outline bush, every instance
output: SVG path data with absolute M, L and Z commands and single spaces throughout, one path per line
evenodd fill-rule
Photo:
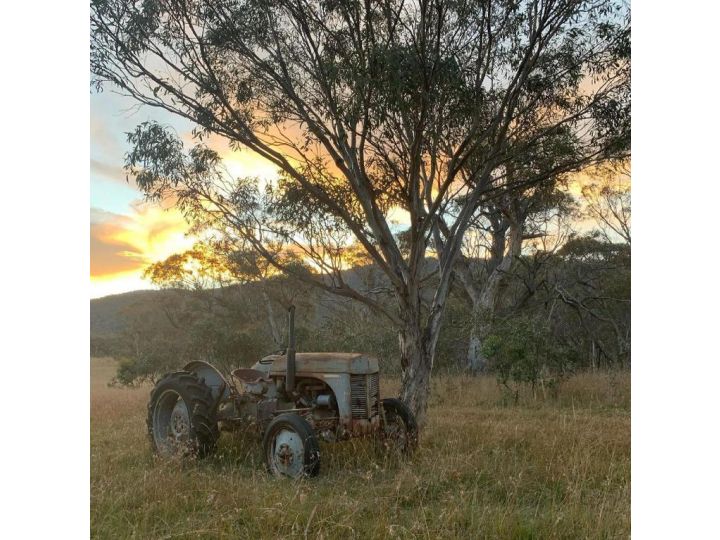
M 538 385 L 544 390 L 549 390 L 552 397 L 556 398 L 560 380 L 569 374 L 577 360 L 575 352 L 557 341 L 542 320 L 518 317 L 495 325 L 493 333 L 486 338 L 483 345 L 483 353 L 489 360 L 491 370 L 495 373 L 499 383 L 512 393 L 516 403 L 519 385 L 530 384 L 534 395 Z
M 155 370 L 145 359 L 137 358 L 122 358 L 119 362 L 116 374 L 108 385 L 113 386 L 121 385 L 126 386 L 132 386 L 148 380 L 155 382 Z

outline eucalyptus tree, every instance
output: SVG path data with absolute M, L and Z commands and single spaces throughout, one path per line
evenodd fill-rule
M 147 105 L 162 108 L 196 124 L 194 145 L 186 152 L 177 136 L 155 124 L 144 124 L 132 134 L 127 166 L 149 198 L 171 198 L 194 224 L 211 227 L 252 247 L 278 269 L 285 270 L 288 260 L 310 253 L 318 263 L 313 284 L 365 304 L 398 329 L 402 382 L 401 396 L 420 417 L 424 417 L 435 350 L 452 274 L 467 229 L 477 209 L 490 194 L 502 191 L 508 161 L 541 145 L 560 130 L 570 131 L 578 142 L 576 155 L 556 164 L 557 171 L 574 169 L 580 160 L 612 153 L 627 141 L 629 116 L 629 9 L 625 3 L 612 0 L 380 0 L 376 1 L 246 0 L 94 0 L 91 11 L 91 66 L 96 87 L 109 85 Z M 262 189 L 249 178 L 232 178 L 223 172 L 219 157 L 202 142 L 209 133 L 225 138 L 233 148 L 255 153 L 277 166 L 281 180 Z M 389 304 L 339 279 L 333 271 L 349 244 L 384 275 L 393 299 Z M 406 213 L 409 226 L 406 251 L 400 249 L 389 216 L 398 209 Z M 438 257 L 432 280 L 425 261 L 429 254 Z M 439 223 L 451 204 L 457 208 L 439 231 Z M 547 175 L 523 179 L 528 185 L 546 180 Z
M 466 369 L 474 374 L 486 369 L 487 360 L 482 353 L 484 341 L 498 316 L 506 317 L 522 307 L 542 284 L 542 267 L 569 237 L 572 229 L 572 221 L 577 212 L 576 203 L 567 191 L 564 179 L 558 178 L 554 181 L 510 192 L 485 205 L 471 224 L 463 245 L 463 250 L 454 268 L 455 275 L 472 314 L 469 325 Z
M 466 368 L 473 372 L 481 371 L 486 364 L 482 354 L 482 341 L 488 333 L 496 316 L 521 305 L 533 294 L 538 284 L 531 278 L 537 274 L 538 266 L 567 239 L 570 219 L 576 214 L 576 206 L 567 188 L 568 175 L 557 172 L 557 164 L 572 163 L 585 166 L 607 157 L 577 154 L 580 143 L 568 129 L 563 129 L 545 139 L 544 143 L 506 161 L 502 190 L 486 198 L 479 206 L 469 226 L 454 272 L 471 307 L 471 316 Z M 507 293 L 513 280 L 523 282 L 522 293 L 514 303 Z M 522 257 L 523 248 L 530 240 L 535 247 L 532 258 Z M 627 150 L 620 144 L 614 154 L 621 155 Z M 442 229 L 447 227 L 444 215 L 438 219 Z M 529 178 L 544 179 L 533 183 L 525 182 Z

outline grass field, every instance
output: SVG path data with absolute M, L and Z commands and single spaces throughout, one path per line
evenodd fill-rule
M 157 460 L 151 455 L 145 429 L 145 410 L 149 388 L 109 388 L 106 383 L 114 373 L 114 362 L 109 359 L 91 359 L 91 533 L 93 538 L 453 538 L 627 538 L 630 534 L 630 383 L 628 374 L 582 374 L 562 384 L 558 401 L 521 394 L 519 404 L 508 406 L 493 378 L 435 377 L 428 424 L 421 436 L 420 449 L 408 463 L 386 460 L 364 441 L 321 446 L 322 464 L 319 478 L 294 482 L 272 479 L 264 472 L 258 442 L 225 434 L 221 438 L 218 454 L 205 461 L 181 465 Z M 383 380 L 382 395 L 391 396 L 397 389 L 397 382 Z

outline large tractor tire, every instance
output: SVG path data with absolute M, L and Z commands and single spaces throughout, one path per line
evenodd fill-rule
M 268 471 L 274 476 L 296 478 L 317 476 L 320 469 L 320 455 L 318 441 L 310 424 L 304 419 L 296 414 L 286 413 L 278 416 L 271 421 L 265 432 L 263 440 L 263 447 Z
M 384 418 L 380 435 L 380 440 L 385 450 L 391 452 L 403 455 L 410 455 L 417 447 L 419 438 L 417 423 L 413 413 L 404 402 L 396 398 L 387 398 L 382 400 L 383 413 Z
M 218 425 L 213 413 L 214 402 L 210 388 L 194 372 L 178 371 L 166 375 L 156 384 L 151 393 L 148 408 L 147 424 L 152 448 L 161 457 L 194 457 L 205 458 L 214 452 L 219 435 Z

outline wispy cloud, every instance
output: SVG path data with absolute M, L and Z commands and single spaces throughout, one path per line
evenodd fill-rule
M 97 159 L 90 159 L 90 168 L 91 174 L 106 179 L 122 183 L 126 185 L 135 186 L 134 181 L 128 177 L 121 165 L 113 165 Z

